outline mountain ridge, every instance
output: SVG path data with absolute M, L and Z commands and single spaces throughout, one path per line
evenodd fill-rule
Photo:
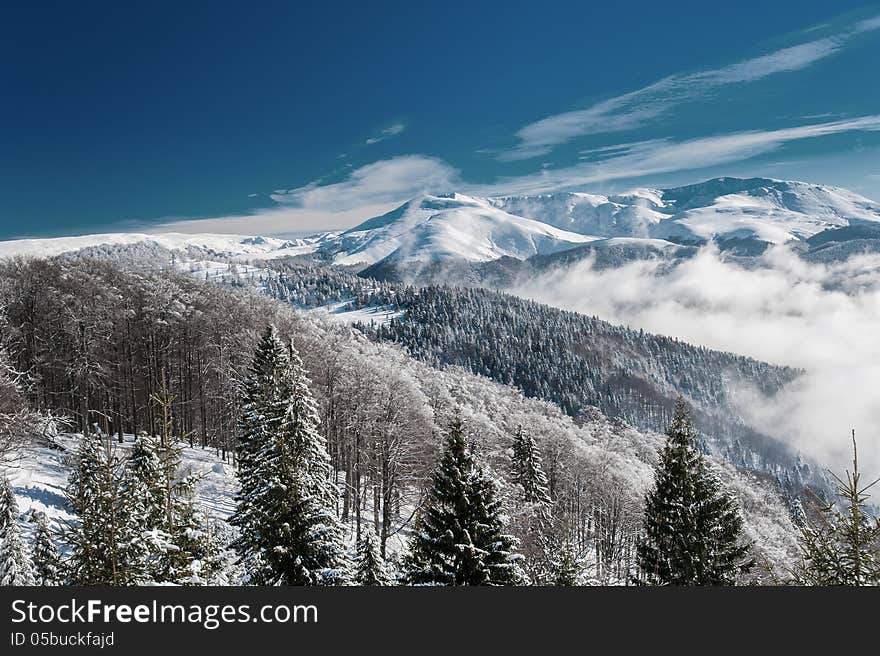
M 788 243 L 812 245 L 823 232 L 845 230 L 834 238 L 863 239 L 863 231 L 844 229 L 880 226 L 880 203 L 839 187 L 767 178 L 720 177 L 690 185 L 660 189 L 645 187 L 610 195 L 576 192 L 483 197 L 454 193 L 442 195 L 420 194 L 385 214 L 368 219 L 342 232 L 328 232 L 294 240 L 264 236 L 126 233 L 0 242 L 0 255 L 52 255 L 117 244 L 156 244 L 174 251 L 203 252 L 235 259 L 270 259 L 311 254 L 333 264 L 384 267 L 423 265 L 439 261 L 490 262 L 505 258 L 520 260 L 548 257 L 586 246 L 591 249 L 625 243 L 650 249 L 715 243 L 722 249 L 745 255 L 759 254 L 769 246 Z

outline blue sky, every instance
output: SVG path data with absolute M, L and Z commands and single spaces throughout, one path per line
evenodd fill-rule
M 787 177 L 837 185 L 880 199 L 880 5 L 817 2 L 639 3 L 541 2 L 528 5 L 471 2 L 379 2 L 306 6 L 302 3 L 25 3 L 5 10 L 0 45 L 5 101 L 0 108 L 0 239 L 127 230 L 170 230 L 273 234 L 300 233 L 351 225 L 423 191 L 457 191 L 484 195 L 573 189 L 606 192 L 641 186 L 684 184 L 719 175 Z

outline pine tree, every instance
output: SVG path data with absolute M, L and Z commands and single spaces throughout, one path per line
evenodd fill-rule
M 299 357 L 292 344 L 286 349 L 278 338 L 274 326 L 268 326 L 256 350 L 250 372 L 244 386 L 243 413 L 240 429 L 242 441 L 239 451 L 239 477 L 241 485 L 237 498 L 237 509 L 230 522 L 242 530 L 234 546 L 251 571 L 253 582 L 258 584 L 315 585 L 339 584 L 346 582 L 348 565 L 345 557 L 342 529 L 334 513 L 336 490 L 330 479 L 331 469 L 325 442 L 317 429 L 319 421 L 317 406 L 309 390 L 309 382 Z
M 836 493 L 844 508 L 843 513 L 832 502 L 821 508 L 822 514 L 817 526 L 804 525 L 801 530 L 802 562 L 796 573 L 797 582 L 807 585 L 846 586 L 880 585 L 880 518 L 871 518 L 864 507 L 870 496 L 867 491 L 878 483 L 880 479 L 862 487 L 860 480 L 856 439 L 853 431 L 853 472 L 847 471 L 844 478 L 832 473 L 835 483 Z
M 176 549 L 169 534 L 165 529 L 165 515 L 166 493 L 163 481 L 163 470 L 157 454 L 155 439 L 142 433 L 137 438 L 128 456 L 125 460 L 120 483 L 120 505 L 124 505 L 126 515 L 139 538 L 136 561 L 128 564 L 131 569 L 137 570 L 140 579 L 158 582 L 168 582 L 166 559 L 168 553 Z
M 667 440 L 655 472 L 655 486 L 646 498 L 644 525 L 645 537 L 638 547 L 639 565 L 650 583 L 670 585 L 732 585 L 739 573 L 750 568 L 753 563 L 748 557 L 750 547 L 743 542 L 742 530 L 743 522 L 734 499 L 721 489 L 719 481 L 708 469 L 702 455 L 695 446 L 696 435 L 684 399 L 678 398 L 673 419 L 667 430 Z
M 551 550 L 548 583 L 555 586 L 570 587 L 584 585 L 583 574 L 585 567 L 574 546 L 570 541 L 564 540 L 555 545 Z
M 357 584 L 363 586 L 386 586 L 391 585 L 391 578 L 388 573 L 385 563 L 380 553 L 378 539 L 371 526 L 367 526 L 363 531 L 361 540 L 358 546 L 358 558 L 354 579 Z
M 522 489 L 522 500 L 528 503 L 551 504 L 547 477 L 543 469 L 540 453 L 533 437 L 520 426 L 518 426 L 513 445 L 513 464 L 512 481 Z
M 162 526 L 165 518 L 166 494 L 163 478 L 163 467 L 158 454 L 158 446 L 154 437 L 142 432 L 136 439 L 129 454 L 126 465 L 128 476 L 127 484 L 133 488 L 131 493 L 136 499 L 139 506 L 139 511 L 145 529 L 150 530 Z
M 35 580 L 35 585 L 50 586 L 61 585 L 61 565 L 60 556 L 51 534 L 46 514 L 41 513 L 32 513 L 32 518 L 36 526 L 34 532 L 33 560 Z
M 230 540 L 226 534 L 230 529 L 226 522 L 211 520 L 206 511 L 204 521 L 204 534 L 201 541 L 202 549 L 198 558 L 194 560 L 191 566 L 191 578 L 187 583 L 195 585 L 230 585 L 234 583 L 234 579 L 229 576 L 231 567 L 227 553 Z
M 19 523 L 19 511 L 16 499 L 9 481 L 4 477 L 0 477 L 0 586 L 21 586 L 34 585 L 35 581 L 32 561 L 22 538 Z
M 139 435 L 126 462 L 124 490 L 132 514 L 136 516 L 145 541 L 143 568 L 154 581 L 182 584 L 200 582 L 202 577 L 193 573 L 194 561 L 199 561 L 198 568 L 203 567 L 207 537 L 194 502 L 198 477 L 182 471 L 182 446 L 172 436 L 171 401 L 163 387 L 163 395 L 155 397 L 163 417 L 161 440 L 146 434 Z
M 194 500 L 199 477 L 182 470 L 183 447 L 174 432 L 174 397 L 169 393 L 167 377 L 164 368 L 161 373 L 161 387 L 151 398 L 161 419 L 158 443 L 155 447 L 159 485 L 155 495 L 160 504 L 157 525 L 165 544 L 158 544 L 161 554 L 158 573 L 162 580 L 178 583 L 198 583 L 202 577 L 195 574 L 194 568 L 199 569 L 205 556 L 207 535 L 203 528 Z
M 172 488 L 170 525 L 165 526 L 175 547 L 166 554 L 167 569 L 166 574 L 168 580 L 185 584 L 200 584 L 200 576 L 212 574 L 209 566 L 212 556 L 209 552 L 213 546 L 209 541 L 209 535 L 206 524 L 208 519 L 202 517 L 194 501 L 196 488 L 199 478 L 191 473 L 178 479 Z
M 474 458 L 467 447 L 461 420 L 456 418 L 450 426 L 445 448 L 433 477 L 428 499 L 421 512 L 405 566 L 407 582 L 414 584 L 455 585 L 509 585 L 524 582 L 517 562 L 522 558 L 513 552 L 517 544 L 513 537 L 504 533 L 505 521 L 496 484 Z
M 149 572 L 144 569 L 145 552 L 149 547 L 144 538 L 141 519 L 125 486 L 125 473 L 123 464 L 113 453 L 109 438 L 103 445 L 100 437 L 84 435 L 80 441 L 75 465 L 69 479 L 67 493 L 69 507 L 76 516 L 76 520 L 68 523 L 65 533 L 70 549 L 70 556 L 67 562 L 69 579 L 73 583 L 83 585 L 135 585 L 149 580 Z
M 533 583 L 552 582 L 553 576 L 550 571 L 552 555 L 548 549 L 551 541 L 550 533 L 552 505 L 547 476 L 544 472 L 540 454 L 533 437 L 519 425 L 514 436 L 511 479 L 518 491 L 510 498 L 514 504 L 511 510 L 511 529 L 518 538 L 525 571 Z

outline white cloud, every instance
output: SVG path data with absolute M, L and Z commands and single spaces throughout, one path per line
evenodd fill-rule
M 510 193 L 544 193 L 561 189 L 568 189 L 601 182 L 710 167 L 747 159 L 775 150 L 789 142 L 859 130 L 880 131 L 880 114 L 846 120 L 821 123 L 768 131 L 750 131 L 678 141 L 662 139 L 625 144 L 606 148 L 607 158 L 596 161 L 584 161 L 572 166 L 555 169 L 544 169 L 537 173 L 501 179 L 494 183 L 471 188 L 471 193 L 490 195 Z
M 880 16 L 860 22 L 836 35 L 806 42 L 720 68 L 669 76 L 641 89 L 605 100 L 587 108 L 552 115 L 523 127 L 516 133 L 519 143 L 515 148 L 501 153 L 497 158 L 503 161 L 527 159 L 548 153 L 556 146 L 582 136 L 615 132 L 638 128 L 671 111 L 678 105 L 704 97 L 717 89 L 729 84 L 753 82 L 775 74 L 800 70 L 837 52 L 851 36 L 880 28 Z
M 422 192 L 440 192 L 453 190 L 458 184 L 458 172 L 441 160 L 419 155 L 406 155 L 375 162 L 353 170 L 341 181 L 323 185 L 317 180 L 298 188 L 276 190 L 269 196 L 282 207 L 256 211 L 246 214 L 198 219 L 180 219 L 170 220 L 151 228 L 151 232 L 218 233 L 256 235 L 300 234 L 343 229 L 389 211 L 404 201 Z
M 609 270 L 594 270 L 590 261 L 547 274 L 522 285 L 515 293 L 547 303 L 662 334 L 673 335 L 691 343 L 748 355 L 767 361 L 806 369 L 806 374 L 775 397 L 767 400 L 746 387 L 738 391 L 743 411 L 770 434 L 781 438 L 806 453 L 838 468 L 847 464 L 849 430 L 854 427 L 860 440 L 862 458 L 870 474 L 880 474 L 880 441 L 877 436 L 880 414 L 875 391 L 880 377 L 880 339 L 876 336 L 880 318 L 880 254 L 853 257 L 843 263 L 811 265 L 781 246 L 763 256 L 762 267 L 746 269 L 724 259 L 715 249 L 708 248 L 663 276 L 656 262 L 640 262 Z
M 857 23 L 854 29 L 856 34 L 880 29 L 880 15 L 879 15 L 863 20 Z
M 333 211 L 310 208 L 288 207 L 277 209 L 269 209 L 246 214 L 211 218 L 174 220 L 151 226 L 147 232 L 155 233 L 176 232 L 191 234 L 227 234 L 272 236 L 273 235 L 299 235 L 340 230 L 345 229 L 362 221 L 366 218 L 383 214 L 393 209 L 396 204 L 383 204 L 363 205 L 353 208 Z
M 403 132 L 407 127 L 404 123 L 398 122 L 380 131 L 378 135 L 368 138 L 365 142 L 366 145 L 371 145 L 393 137 Z
M 293 189 L 276 191 L 271 197 L 277 202 L 312 209 L 331 211 L 347 210 L 366 205 L 373 205 L 405 200 L 421 192 L 451 190 L 457 175 L 457 171 L 439 159 L 418 155 L 406 155 L 375 162 L 353 170 L 347 178 L 339 182 L 323 185 L 318 181 L 314 181 L 305 186 Z

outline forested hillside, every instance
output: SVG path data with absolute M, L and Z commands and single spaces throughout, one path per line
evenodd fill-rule
M 71 444 L 51 437 L 54 432 L 74 430 L 100 441 L 117 460 L 144 441 L 134 435 L 156 435 L 158 443 L 192 445 L 239 469 L 241 465 L 243 386 L 251 371 L 255 348 L 268 322 L 301 353 L 309 394 L 315 398 L 319 429 L 339 491 L 330 500 L 352 558 L 375 531 L 377 551 L 394 571 L 411 538 L 452 422 L 461 421 L 467 446 L 498 490 L 505 529 L 516 539 L 527 579 L 540 582 L 575 563 L 585 582 L 627 583 L 640 579 L 635 550 L 641 535 L 642 495 L 649 485 L 660 438 L 593 410 L 581 412 L 576 420 L 551 402 L 526 398 L 517 389 L 452 366 L 440 370 L 414 359 L 395 346 L 371 342 L 360 331 L 255 294 L 250 286 L 277 287 L 278 274 L 246 267 L 212 266 L 178 274 L 162 261 L 134 266 L 86 256 L 3 262 L 0 272 L 7 327 L 3 334 L 10 370 L 22 372 L 16 384 L 22 398 L 15 411 L 57 417 L 50 430 L 39 423 L 21 435 L 26 452 L 36 444 Z M 751 577 L 781 576 L 796 555 L 795 531 L 786 502 L 774 485 L 716 461 L 712 466 L 736 496 L 762 565 Z M 535 543 L 535 520 L 544 516 L 543 503 L 522 503 L 523 440 L 532 442 L 529 471 L 538 471 L 552 505 L 542 540 Z M 13 490 L 27 509 L 51 512 L 58 494 L 33 489 L 26 458 L 12 468 Z M 285 274 L 291 290 L 311 288 L 327 304 L 340 289 L 320 291 L 328 281 L 349 279 L 348 274 L 315 270 L 316 280 L 304 274 Z M 417 292 L 380 286 L 368 293 L 398 294 L 411 300 Z M 190 519 L 206 516 L 197 508 L 181 515 Z M 81 455 L 71 452 L 65 458 L 71 468 Z M 242 574 L 230 564 L 229 577 Z
M 754 390 L 768 398 L 798 375 L 798 371 L 731 354 L 693 346 L 671 337 L 658 336 L 489 290 L 441 286 L 415 287 L 361 278 L 341 271 L 297 263 L 274 262 L 271 273 L 237 277 L 239 283 L 250 280 L 271 295 L 300 307 L 385 308 L 391 321 L 377 322 L 365 317 L 358 326 L 371 338 L 401 344 L 415 357 L 438 367 L 454 365 L 518 388 L 528 396 L 552 401 L 575 419 L 595 409 L 648 430 L 661 431 L 671 417 L 676 396 L 682 394 L 694 404 L 696 424 L 703 433 L 706 447 L 738 466 L 769 473 L 791 492 L 799 493 L 806 484 L 827 488 L 822 471 L 799 458 L 782 440 L 755 429 L 742 419 L 742 408 L 737 407 L 737 391 Z

